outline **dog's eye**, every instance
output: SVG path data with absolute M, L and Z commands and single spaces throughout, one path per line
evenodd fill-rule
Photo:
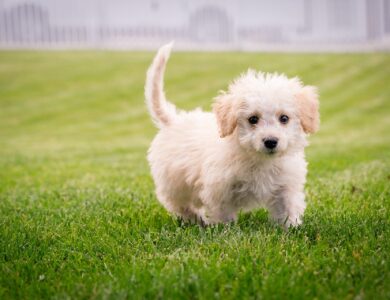
M 248 122 L 253 125 L 257 124 L 259 119 L 258 116 L 252 116 L 248 118 Z
M 289 120 L 289 117 L 286 115 L 282 115 L 279 117 L 279 121 L 283 124 L 287 124 Z

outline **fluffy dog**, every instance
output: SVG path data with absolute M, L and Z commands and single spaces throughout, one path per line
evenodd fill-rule
M 315 87 L 304 86 L 298 78 L 288 79 L 285 75 L 263 73 L 249 70 L 230 84 L 226 92 L 221 92 L 215 99 L 212 112 L 204 112 L 199 109 L 190 112 L 178 111 L 173 104 L 167 102 L 163 89 L 163 77 L 172 44 L 161 47 L 148 71 L 145 89 L 146 102 L 153 120 L 160 130 L 154 139 L 148 153 L 148 159 L 155 184 L 158 199 L 168 211 L 188 221 L 196 221 L 206 225 L 234 221 L 240 211 L 244 212 L 261 207 L 268 209 L 271 217 L 287 228 L 301 224 L 305 206 L 304 186 L 306 178 L 307 166 L 304 155 L 304 149 L 307 144 L 307 135 L 316 131 L 319 125 L 318 97 Z

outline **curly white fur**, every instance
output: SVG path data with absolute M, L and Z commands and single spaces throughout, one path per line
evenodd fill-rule
M 231 83 L 227 91 L 217 96 L 213 107 L 214 113 L 197 110 L 189 112 L 178 112 L 172 104 L 166 101 L 163 90 L 163 75 L 172 45 L 168 44 L 160 49 L 148 71 L 145 92 L 147 104 L 154 121 L 160 129 L 149 149 L 148 158 L 156 187 L 157 197 L 167 210 L 183 219 L 209 224 L 233 221 L 239 212 L 264 207 L 268 209 L 272 218 L 286 227 L 295 226 L 301 223 L 305 207 L 304 185 L 306 180 L 307 166 L 304 156 L 307 134 L 315 132 L 319 124 L 318 101 L 315 88 L 303 85 L 298 78 L 289 79 L 283 75 L 262 73 L 250 70 Z M 263 141 L 269 138 L 277 139 L 278 143 L 275 149 L 267 149 Z M 258 124 L 249 124 L 248 119 L 252 116 L 258 117 Z M 280 115 L 287 115 L 289 119 L 287 124 L 281 124 Z

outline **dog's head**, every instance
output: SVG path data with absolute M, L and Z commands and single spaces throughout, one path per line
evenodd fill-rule
M 285 75 L 267 74 L 250 70 L 242 75 L 231 84 L 226 92 L 222 92 L 215 100 L 213 108 L 222 138 L 236 135 L 241 146 L 268 155 L 281 155 L 290 151 L 301 149 L 306 145 L 306 135 L 317 131 L 319 124 L 319 108 L 317 92 L 313 86 L 303 86 L 298 78 L 288 79 Z

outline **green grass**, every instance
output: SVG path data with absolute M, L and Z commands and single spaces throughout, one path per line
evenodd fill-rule
M 253 298 L 274 299 L 390 299 L 390 54 L 304 54 L 174 53 L 168 66 L 166 84 L 168 96 L 181 108 L 190 109 L 200 106 L 209 110 L 212 97 L 233 78 L 249 67 L 300 76 L 305 82 L 320 88 L 322 126 L 319 133 L 310 138 L 311 144 L 307 151 L 309 166 L 307 189 L 308 206 L 303 227 L 285 232 L 268 221 L 266 212 L 262 210 L 241 216 L 236 224 L 203 228 L 193 225 L 181 225 L 158 204 L 145 156 L 148 146 L 156 132 L 146 111 L 143 101 L 143 87 L 146 69 L 154 53 L 70 52 L 0 52 L 0 299 L 80 298 L 85 299 L 192 298 L 215 299 Z

